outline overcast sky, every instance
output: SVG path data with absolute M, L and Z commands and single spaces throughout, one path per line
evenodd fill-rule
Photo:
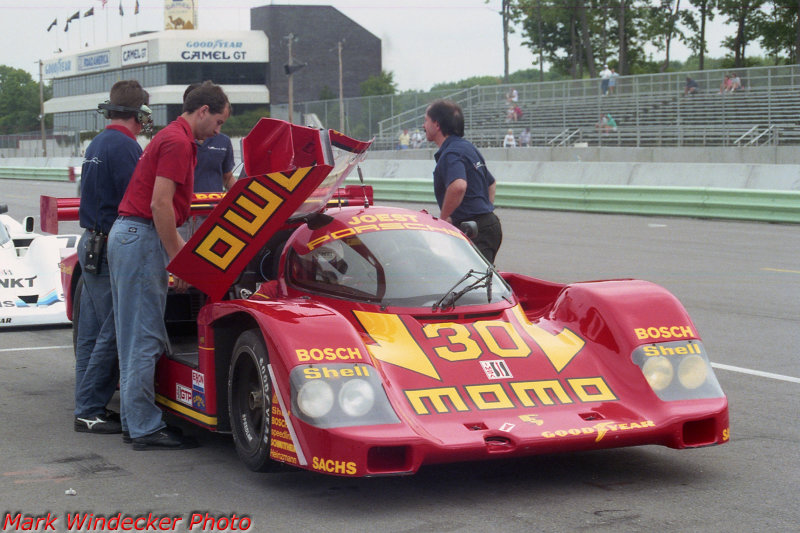
M 499 11 L 501 0 L 383 0 L 282 1 L 274 2 L 262 0 L 199 0 L 199 29 L 249 30 L 249 8 L 273 3 L 287 5 L 332 5 L 382 40 L 383 69 L 393 73 L 399 90 L 427 90 L 437 83 L 455 81 L 478 75 L 503 75 L 502 26 Z M 104 9 L 100 0 L 0 0 L 0 63 L 29 71 L 38 81 L 38 60 L 50 58 L 58 48 L 66 51 L 75 50 L 83 43 L 93 46 L 121 40 L 133 32 L 163 29 L 163 0 L 140 0 L 140 14 L 134 15 L 135 0 L 109 0 Z M 522 43 L 522 36 L 518 33 L 511 35 L 510 72 L 533 67 L 534 57 Z M 709 40 L 710 55 L 716 57 L 725 55 L 718 42 L 726 31 L 718 21 Z M 95 15 L 71 23 L 69 31 L 64 33 L 66 19 L 77 11 L 83 13 L 93 6 Z M 673 59 L 685 59 L 689 52 L 677 46 L 672 53 Z M 47 33 L 47 28 L 55 18 L 59 24 Z M 125 15 L 119 15 L 120 1 Z

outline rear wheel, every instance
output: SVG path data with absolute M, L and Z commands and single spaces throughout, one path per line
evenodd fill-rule
M 270 458 L 270 436 L 272 388 L 267 368 L 268 362 L 268 353 L 264 342 L 258 329 L 252 329 L 241 334 L 236 342 L 231 359 L 228 378 L 228 396 L 230 421 L 237 454 L 249 469 L 261 472 L 273 469 L 275 465 Z

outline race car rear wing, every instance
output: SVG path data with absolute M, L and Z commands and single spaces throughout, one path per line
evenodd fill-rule
M 58 224 L 62 221 L 74 221 L 79 220 L 79 214 L 80 198 L 60 198 L 44 195 L 40 196 L 40 226 L 43 233 L 58 234 Z M 373 186 L 348 185 L 339 189 L 328 202 L 327 207 L 352 206 L 363 206 L 366 200 L 371 205 L 373 201 Z M 207 216 L 224 197 L 225 193 L 215 193 L 198 193 L 193 195 L 191 210 L 192 216 Z

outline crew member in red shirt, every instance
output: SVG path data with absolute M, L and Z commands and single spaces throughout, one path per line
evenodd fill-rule
M 191 203 L 197 146 L 195 142 L 218 134 L 230 111 L 228 98 L 220 87 L 207 80 L 184 100 L 183 114 L 158 133 L 146 147 L 138 163 L 119 208 L 119 215 L 108 236 L 108 252 L 120 369 L 120 397 L 123 440 L 132 440 L 134 450 L 167 449 L 181 449 L 197 446 L 196 442 L 167 427 L 155 402 L 154 379 L 155 366 L 159 357 L 168 350 L 168 338 L 163 318 L 166 305 L 169 276 L 166 268 L 185 243 L 176 229 L 188 218 Z M 187 284 L 175 276 L 175 289 L 185 291 Z

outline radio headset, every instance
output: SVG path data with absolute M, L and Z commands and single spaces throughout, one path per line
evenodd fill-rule
M 110 119 L 110 111 L 136 113 L 135 118 L 138 123 L 142 125 L 144 130 L 147 132 L 151 131 L 153 122 L 151 115 L 153 111 L 145 104 L 138 108 L 113 104 L 108 100 L 98 105 L 98 112 L 102 114 L 106 119 Z

